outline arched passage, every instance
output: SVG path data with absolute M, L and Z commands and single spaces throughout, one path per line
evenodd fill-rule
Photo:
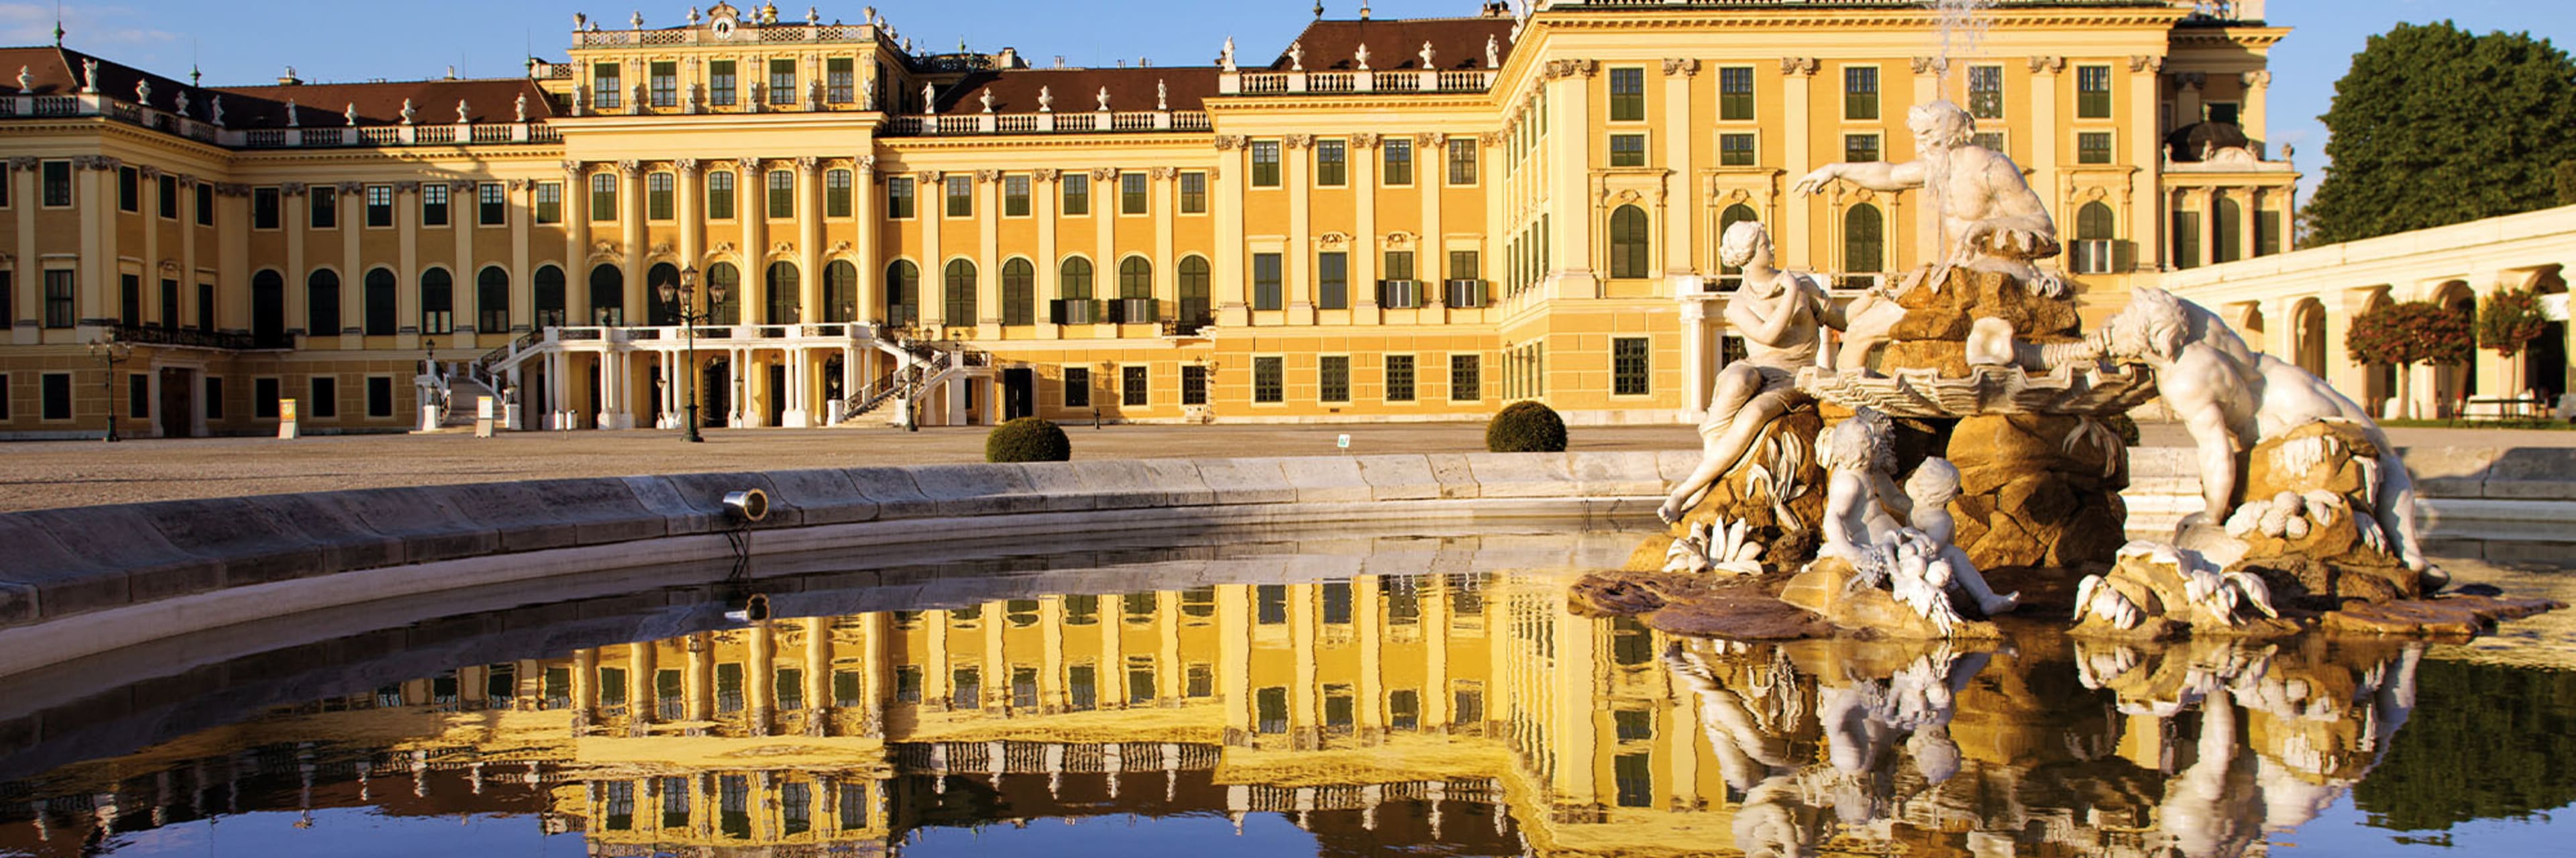
M 2326 348 L 2327 328 L 2326 311 L 2322 302 L 2314 298 L 2305 298 L 2293 305 L 2291 319 L 2293 340 L 2291 350 L 2294 364 L 2320 378 L 2326 377 Z

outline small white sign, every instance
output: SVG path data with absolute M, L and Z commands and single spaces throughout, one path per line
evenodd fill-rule
M 1337 441 L 1337 448 L 1346 450 L 1351 446 L 1351 437 L 1348 433 L 1338 434 Z
M 490 420 L 495 419 L 495 411 L 496 401 L 494 397 L 488 396 L 478 397 L 477 408 L 477 418 L 483 420 Z

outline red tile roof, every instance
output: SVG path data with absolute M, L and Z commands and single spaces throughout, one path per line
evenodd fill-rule
M 1497 45 L 1500 59 L 1507 59 L 1512 48 L 1511 30 L 1514 22 L 1509 17 L 1386 20 L 1317 20 L 1310 24 L 1293 43 L 1303 50 L 1303 66 L 1307 71 L 1356 70 L 1356 52 L 1363 43 L 1369 47 L 1371 70 L 1422 69 L 1419 53 L 1425 41 L 1432 45 L 1434 66 L 1440 70 L 1485 69 L 1485 50 L 1489 38 Z M 1285 48 L 1269 69 L 1288 70 L 1293 65 Z
M 150 81 L 150 106 L 165 111 L 176 108 L 176 93 L 189 93 L 189 117 L 202 121 L 211 120 L 211 101 L 219 95 L 224 99 L 224 128 L 286 128 L 285 109 L 288 99 L 296 101 L 299 123 L 311 127 L 343 127 L 346 121 L 342 112 L 354 103 L 362 126 L 399 124 L 404 99 L 413 100 L 416 124 L 453 124 L 458 100 L 467 101 L 473 122 L 510 122 L 515 118 L 515 102 L 523 92 L 528 98 L 528 118 L 534 122 L 553 116 L 551 100 L 534 82 L 517 78 L 211 87 L 195 86 L 65 48 L 40 46 L 0 48 L 0 86 L 15 90 L 8 66 L 25 67 L 33 95 L 72 95 L 81 91 L 81 66 L 88 60 L 98 60 L 99 93 L 108 97 L 132 102 L 138 81 Z
M 1203 101 L 1216 93 L 1219 70 L 1212 67 L 1152 67 L 1116 69 L 1017 69 L 971 73 L 956 83 L 937 90 L 938 113 L 949 115 L 981 114 L 981 94 L 991 92 L 995 113 L 1038 113 L 1040 88 L 1049 89 L 1054 113 L 1086 113 L 1098 110 L 1097 94 L 1105 87 L 1110 95 L 1109 109 L 1116 112 L 1139 112 L 1156 110 L 1158 82 L 1168 91 L 1164 102 L 1172 112 L 1201 111 Z

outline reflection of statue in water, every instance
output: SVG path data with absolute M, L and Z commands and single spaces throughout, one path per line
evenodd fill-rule
M 2261 442 L 2318 420 L 2354 423 L 2378 450 L 2375 518 L 2392 552 L 2412 571 L 2427 570 L 2415 527 L 2415 492 L 2409 472 L 2393 446 L 2364 409 L 2318 377 L 2294 365 L 2253 350 L 2213 312 L 2163 290 L 2147 287 L 2133 290 L 2130 305 L 2087 339 L 2086 350 L 2097 356 L 2152 366 L 2159 394 L 2183 421 L 2195 442 L 2206 510 L 2185 522 L 2215 524 L 2226 521 L 2234 508 L 2242 455 Z
M 1742 285 L 1729 299 L 1723 315 L 1730 329 L 1743 337 L 1748 355 L 1717 373 L 1704 421 L 1698 427 L 1704 444 L 1703 459 L 1692 475 L 1680 483 L 1658 512 L 1665 522 L 1679 522 L 1687 513 L 1695 496 L 1730 470 L 1771 422 L 1806 400 L 1793 383 L 1797 369 L 1815 364 L 1824 327 L 1844 328 L 1843 313 L 1811 277 L 1777 269 L 1768 232 L 1759 222 L 1747 221 L 1728 227 L 1720 246 L 1721 262 L 1743 269 Z
M 1999 273 L 2012 277 L 2048 296 L 2061 297 L 2065 284 L 2031 266 L 2031 260 L 2053 257 L 2061 251 L 2055 229 L 2041 198 L 2029 188 L 2018 166 L 2002 154 L 1973 144 L 1974 118 L 1950 101 L 1937 101 L 1910 109 L 1907 124 L 1916 136 L 1920 159 L 1909 162 L 1845 162 L 1828 164 L 1796 182 L 1791 192 L 1818 193 L 1838 178 L 1875 191 L 1890 192 L 1924 187 L 1940 211 L 1942 234 L 1951 243 L 1940 266 Z M 1937 286 L 1944 278 L 1936 275 L 1927 281 Z

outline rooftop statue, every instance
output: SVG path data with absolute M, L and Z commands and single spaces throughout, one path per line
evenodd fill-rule
M 2052 298 L 2066 294 L 2066 284 L 2032 266 L 2031 261 L 2056 256 L 2062 250 L 2042 199 L 2028 186 L 2018 166 L 2004 155 L 1972 144 L 1975 120 L 1957 104 L 1944 100 L 1914 107 L 1908 112 L 1908 127 L 1914 132 L 1921 158 L 1908 162 L 1837 162 L 1818 169 L 1796 182 L 1791 192 L 1818 194 L 1837 179 L 1883 193 L 1924 187 L 1940 213 L 1940 269 L 1956 267 L 2008 275 Z M 1928 281 L 1937 286 L 1944 279 L 1938 269 Z

